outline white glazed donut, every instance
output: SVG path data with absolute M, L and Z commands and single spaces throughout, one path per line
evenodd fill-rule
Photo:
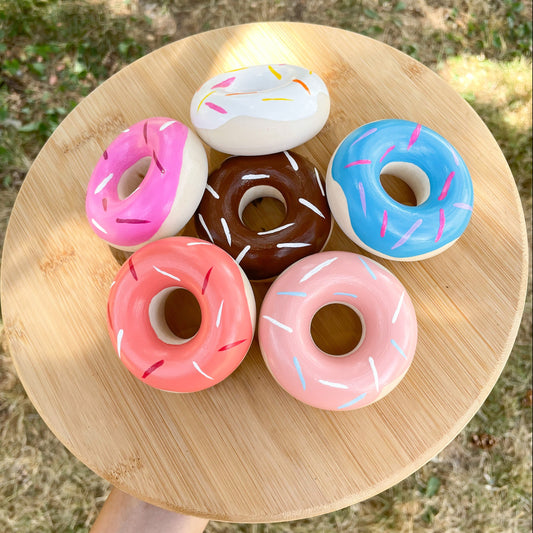
M 134 251 L 149 242 L 177 234 L 192 216 L 201 199 L 206 186 L 208 170 L 207 158 L 203 145 L 193 131 L 179 121 L 163 117 L 153 117 L 138 122 L 118 135 L 106 149 L 93 170 L 86 192 L 86 214 L 94 232 L 113 247 L 128 251 Z
M 263 155 L 288 150 L 309 140 L 321 130 L 329 116 L 330 102 L 327 87 L 319 76 L 300 66 L 284 64 L 270 64 L 245 67 L 220 74 L 206 81 L 193 96 L 190 109 L 192 123 L 200 136 L 208 145 L 224 153 L 235 155 Z

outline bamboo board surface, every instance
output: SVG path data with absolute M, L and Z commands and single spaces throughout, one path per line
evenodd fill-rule
M 492 135 L 470 106 L 432 71 L 398 51 L 360 35 L 327 27 L 290 23 L 257 23 L 206 32 L 171 44 L 139 60 L 109 79 L 74 109 L 53 134 L 33 164 L 15 203 L 7 234 L 2 265 L 2 310 L 12 357 L 28 395 L 49 427 L 75 456 L 118 488 L 159 506 L 194 515 L 235 522 L 267 522 L 296 519 L 325 513 L 373 496 L 405 478 L 442 450 L 462 429 L 483 403 L 503 369 L 515 338 L 524 303 L 527 274 L 527 238 L 520 201 L 510 170 Z M 256 339 L 242 365 L 224 382 L 199 394 L 179 395 L 153 390 L 129 374 L 115 355 L 106 330 L 107 292 L 123 258 L 95 236 L 84 215 L 85 190 L 92 169 L 111 139 L 128 126 L 148 116 L 169 116 L 190 125 L 189 104 L 194 91 L 214 74 L 246 65 L 282 61 L 307 66 L 324 78 L 331 95 L 331 116 L 320 134 L 295 150 L 314 161 L 324 175 L 331 155 L 344 136 L 362 124 L 382 118 L 402 118 L 425 124 L 451 141 L 467 163 L 474 181 L 475 207 L 470 225 L 455 245 L 434 258 L 412 263 L 379 260 L 405 284 L 412 298 L 419 321 L 419 341 L 413 365 L 400 385 L 384 399 L 361 410 L 325 413 L 294 400 L 276 384 L 263 363 Z M 360 251 L 336 227 L 326 249 Z M 258 308 L 269 284 L 253 283 Z M 226 157 L 207 149 L 211 171 Z M 345 323 L 331 318 L 327 326 L 341 335 Z M 192 223 L 184 233 L 194 235 Z

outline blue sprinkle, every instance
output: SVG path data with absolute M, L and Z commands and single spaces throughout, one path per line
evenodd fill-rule
M 306 297 L 308 295 L 304 292 L 292 291 L 281 291 L 283 292 L 278 292 L 277 295 L 286 295 L 302 297 Z
M 402 356 L 405 359 L 407 359 L 407 357 L 401 348 L 394 339 L 391 339 L 391 342 L 392 344 Z
M 342 409 L 349 407 L 353 405 L 363 399 L 366 395 L 366 393 L 363 393 L 354 399 L 338 407 L 339 410 Z
M 360 259 L 363 264 L 374 280 L 378 279 L 377 278 L 376 276 L 364 259 L 361 257 Z
M 357 298 L 357 295 L 349 293 L 343 292 L 335 292 L 334 295 L 349 296 L 355 298 Z
M 303 389 L 305 392 L 306 386 L 305 380 L 304 378 L 300 364 L 296 356 L 295 355 L 293 359 L 294 365 L 298 373 L 300 380 L 302 384 Z

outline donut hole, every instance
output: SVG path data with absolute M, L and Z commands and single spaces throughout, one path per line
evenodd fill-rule
M 380 173 L 380 183 L 387 194 L 394 200 L 402 205 L 411 206 L 419 206 L 428 199 L 430 191 L 430 183 L 427 175 L 419 166 L 406 162 L 392 162 L 385 165 Z
M 168 344 L 182 344 L 192 339 L 200 329 L 202 318 L 201 309 L 198 301 L 194 295 L 186 289 L 179 287 L 170 287 L 163 290 L 153 297 L 149 306 L 149 314 L 151 325 L 159 339 Z
M 239 209 L 239 216 L 242 223 L 249 229 L 258 233 L 272 230 L 280 226 L 285 219 L 287 211 L 286 202 L 280 191 L 271 186 L 262 185 L 247 189 L 240 200 Z
M 358 311 L 354 308 L 346 304 L 338 303 L 331 303 L 320 308 L 315 314 L 312 319 L 310 328 L 311 336 L 316 346 L 327 355 L 336 357 L 348 355 L 358 348 L 362 341 L 364 336 L 364 322 Z
M 123 172 L 118 182 L 117 191 L 120 201 L 126 199 L 138 189 L 146 175 L 150 166 L 152 158 L 148 156 L 140 159 L 135 163 Z

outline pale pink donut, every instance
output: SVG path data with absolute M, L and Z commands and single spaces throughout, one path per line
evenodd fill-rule
M 274 281 L 264 299 L 260 312 L 258 335 L 261 350 L 268 368 L 279 384 L 296 399 L 315 407 L 328 410 L 347 410 L 361 408 L 380 399 L 391 391 L 405 375 L 413 359 L 417 340 L 417 323 L 414 308 L 407 291 L 395 276 L 375 261 L 354 253 L 339 251 L 330 251 L 309 256 L 291 265 Z M 345 356 L 331 356 L 319 349 L 313 341 L 310 330 L 312 318 L 320 308 L 333 303 L 340 303 L 351 307 L 360 317 L 363 327 L 360 343 Z
M 150 243 L 138 250 L 122 265 L 111 288 L 108 299 L 108 331 L 115 350 L 122 362 L 134 376 L 150 386 L 170 392 L 192 392 L 202 390 L 217 384 L 233 372 L 245 356 L 254 336 L 255 320 L 255 302 L 250 284 L 239 265 L 222 249 L 206 241 L 182 236 L 163 239 Z M 169 294 L 177 289 L 186 289 L 197 299 L 201 312 L 201 322 L 198 331 L 189 339 L 180 338 L 171 331 L 164 317 L 164 306 Z
M 189 220 L 198 206 L 206 186 L 208 166 L 206 153 L 200 140 L 188 127 L 178 121 L 163 117 L 154 117 L 140 121 L 118 135 L 103 153 L 93 171 L 87 188 L 86 199 L 86 213 L 92 227 L 96 234 L 115 248 L 132 251 L 151 241 L 177 234 Z M 129 190 L 137 185 L 139 173 L 146 176 L 134 191 Z

